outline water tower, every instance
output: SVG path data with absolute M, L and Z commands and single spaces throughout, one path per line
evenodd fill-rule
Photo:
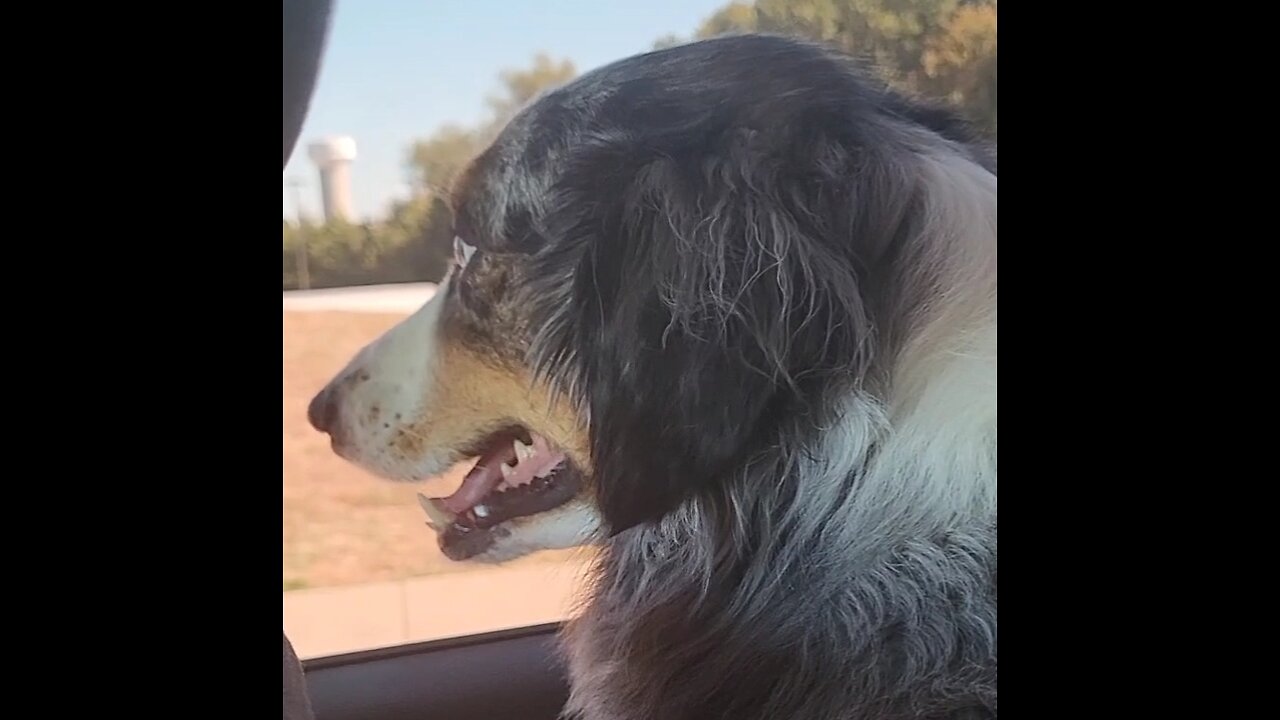
M 309 156 L 319 169 L 324 213 L 326 221 L 338 219 L 349 221 L 353 218 L 351 195 L 350 164 L 356 157 L 356 145 L 353 138 L 346 136 L 337 136 L 324 139 L 309 145 Z

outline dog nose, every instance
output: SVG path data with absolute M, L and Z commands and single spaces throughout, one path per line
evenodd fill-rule
M 320 432 L 329 433 L 333 430 L 337 414 L 337 407 L 332 386 L 327 386 L 314 397 L 308 407 L 307 416 L 311 425 Z

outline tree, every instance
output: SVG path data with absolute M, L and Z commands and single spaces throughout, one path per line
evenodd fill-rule
M 452 253 L 453 226 L 451 211 L 443 196 L 420 194 L 411 199 L 394 204 L 383 229 L 392 241 L 394 249 L 390 255 L 389 264 L 409 274 L 415 279 L 437 282 L 446 274 Z
M 959 0 L 761 0 L 757 4 L 761 30 L 791 33 L 829 43 L 847 52 L 871 60 L 889 81 L 914 89 L 920 80 L 923 53 L 929 38 L 941 28 L 959 4 Z
M 457 176 L 480 148 L 480 139 L 477 132 L 452 125 L 448 125 L 439 129 L 426 139 L 415 143 L 411 148 L 409 163 L 416 188 L 432 194 L 446 194 Z
M 539 53 L 533 59 L 529 68 L 505 70 L 499 75 L 499 89 L 486 100 L 491 112 L 490 118 L 477 128 L 465 128 L 455 125 L 443 126 L 426 139 L 414 143 L 410 151 L 409 165 L 416 189 L 435 195 L 447 195 L 456 177 L 465 167 L 522 107 L 544 90 L 561 85 L 576 76 L 576 69 L 570 60 L 554 60 L 545 53 Z
M 695 33 L 698 38 L 709 38 L 724 34 L 751 32 L 758 29 L 758 14 L 756 6 L 747 2 L 732 2 L 715 13 L 704 21 Z
M 525 69 L 512 69 L 503 71 L 499 77 L 501 86 L 498 94 L 490 96 L 487 101 L 493 116 L 491 124 L 495 133 L 532 99 L 545 90 L 559 86 L 573 79 L 578 74 L 574 65 L 569 59 L 553 60 L 547 53 L 538 53 L 533 59 L 531 66 Z
M 974 121 L 994 136 L 997 128 L 997 4 L 993 1 L 966 4 L 955 11 L 941 31 L 931 38 L 924 54 L 923 68 L 927 78 L 927 88 L 935 94 L 946 97 L 963 108 Z
M 952 101 L 980 127 L 995 133 L 995 0 L 758 0 L 754 4 L 737 0 L 720 9 L 701 24 L 696 34 L 700 39 L 728 33 L 760 31 L 804 38 L 824 43 L 869 61 L 886 82 L 907 93 L 925 93 Z
M 677 34 L 667 34 L 654 41 L 652 48 L 654 50 L 661 50 L 687 43 L 687 41 Z
M 459 174 L 517 112 L 544 90 L 561 85 L 577 75 L 572 61 L 554 59 L 545 53 L 538 53 L 527 68 L 504 70 L 499 77 L 499 87 L 487 100 L 491 115 L 480 127 L 468 128 L 452 125 L 442 127 L 427 138 L 414 144 L 409 154 L 409 167 L 415 190 L 415 198 L 392 206 L 388 220 L 381 231 L 397 241 L 391 243 L 398 249 L 392 252 L 387 262 L 399 272 L 411 272 L 416 278 L 435 281 L 444 276 L 452 249 L 453 236 L 451 211 L 446 200 Z

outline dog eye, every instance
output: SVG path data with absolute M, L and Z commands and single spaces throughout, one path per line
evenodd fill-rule
M 459 268 L 465 267 L 467 263 L 475 252 L 476 248 L 468 244 L 459 237 L 455 237 L 454 242 L 454 261 Z

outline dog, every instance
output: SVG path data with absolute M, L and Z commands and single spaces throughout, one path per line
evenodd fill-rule
M 463 172 L 452 195 L 457 237 L 452 270 L 429 303 L 360 352 L 312 401 L 308 416 L 340 456 L 392 481 L 419 481 L 475 457 L 457 493 L 424 502 L 444 554 L 455 560 L 501 562 L 543 549 L 597 545 L 588 601 L 563 632 L 572 689 L 565 716 L 593 720 L 879 720 L 996 717 L 997 393 L 996 154 L 952 114 L 888 90 L 847 57 L 813 44 L 766 35 L 743 35 L 701 41 L 617 61 L 534 99 Z

